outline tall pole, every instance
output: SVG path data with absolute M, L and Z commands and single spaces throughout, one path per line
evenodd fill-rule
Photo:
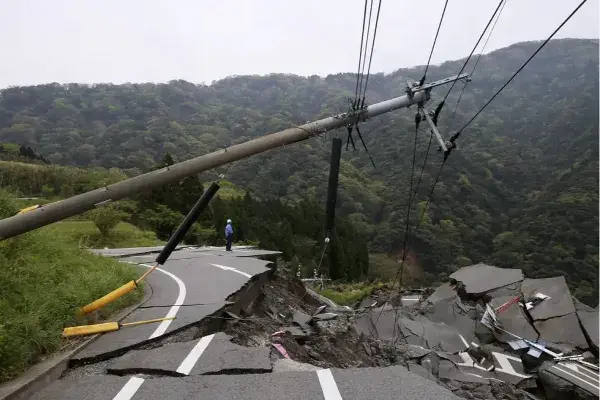
M 81 213 L 103 205 L 109 202 L 116 201 L 143 191 L 155 188 L 171 182 L 176 182 L 186 177 L 283 146 L 302 141 L 334 129 L 354 124 L 391 111 L 417 104 L 423 104 L 430 99 L 430 90 L 434 87 L 457 80 L 468 78 L 467 73 L 425 85 L 409 87 L 406 95 L 378 103 L 357 111 L 340 114 L 261 137 L 218 151 L 207 154 L 101 188 L 52 203 L 44 205 L 37 209 L 0 220 L 0 241 Z

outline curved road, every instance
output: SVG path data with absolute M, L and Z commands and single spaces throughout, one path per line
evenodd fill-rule
M 185 249 L 175 251 L 167 263 L 148 277 L 148 283 L 152 289 L 152 296 L 122 322 L 176 315 L 176 320 L 165 321 L 158 325 L 145 325 L 127 328 L 100 336 L 73 359 L 90 364 L 73 370 L 30 398 L 40 400 L 53 399 L 118 400 L 141 399 L 239 399 L 258 400 L 305 399 L 309 398 L 329 400 L 354 399 L 459 399 L 452 393 L 401 367 L 283 372 L 264 373 L 272 371 L 271 350 L 267 347 L 246 348 L 234 344 L 222 333 L 172 340 L 168 337 L 222 310 L 228 304 L 226 299 L 269 271 L 268 262 L 253 257 L 273 253 L 247 249 L 238 249 L 229 254 L 215 248 L 193 250 Z M 127 251 L 110 250 L 111 256 L 130 256 L 123 261 L 134 263 L 145 269 L 150 267 L 155 255 L 130 255 L 136 253 L 136 249 L 123 249 Z M 241 375 L 234 371 L 248 371 Z

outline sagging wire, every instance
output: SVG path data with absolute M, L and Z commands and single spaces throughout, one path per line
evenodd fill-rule
M 499 12 L 495 20 L 484 44 L 470 74 L 471 79 L 481 58 L 493 33 L 508 0 L 504 0 Z M 469 81 L 465 81 L 460 93 L 455 107 L 450 120 L 447 130 L 451 131 L 457 112 L 459 105 L 465 90 Z
M 432 46 L 426 66 L 423 76 L 419 82 L 419 86 L 422 86 L 425 82 L 428 69 L 437 40 L 440 30 L 444 17 L 446 9 L 448 4 L 448 0 L 446 0 L 444 6 L 442 14 L 439 21 L 435 37 Z
M 368 66 L 366 77 L 364 73 L 369 45 L 373 8 L 373 0 L 370 0 L 369 7 L 369 14 L 365 37 L 365 28 L 367 4 L 367 0 L 365 0 L 365 4 L 363 12 L 363 24 L 361 38 L 361 43 L 359 55 L 359 63 L 357 77 L 357 82 L 355 92 L 355 96 L 350 105 L 351 112 L 355 112 L 364 109 L 366 100 L 366 92 L 367 90 L 374 49 L 382 0 L 379 0 L 377 10 L 374 27 Z M 355 129 L 363 147 L 375 169 L 376 166 L 373 159 L 369 152 L 358 126 L 358 119 L 355 123 L 347 126 L 347 134 L 346 151 L 351 143 L 354 151 L 356 148 L 352 135 L 353 128 Z

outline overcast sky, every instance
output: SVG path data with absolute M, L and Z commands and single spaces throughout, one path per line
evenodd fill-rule
M 37 0 L 0 0 L 0 87 L 56 82 L 161 82 L 176 79 L 207 83 L 234 74 L 261 74 L 281 72 L 305 75 L 355 71 L 357 67 L 364 0 Z M 383 0 L 371 72 L 390 72 L 398 68 L 425 64 L 445 0 Z M 509 0 L 485 52 L 522 41 L 545 39 L 581 0 Z M 467 56 L 497 4 L 497 0 L 450 0 L 432 61 L 436 63 Z M 589 0 L 556 37 L 598 38 L 599 13 L 598 0 Z

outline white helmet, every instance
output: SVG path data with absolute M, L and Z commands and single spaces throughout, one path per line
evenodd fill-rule
M 228 219 L 227 222 L 228 224 L 232 223 L 231 219 Z

